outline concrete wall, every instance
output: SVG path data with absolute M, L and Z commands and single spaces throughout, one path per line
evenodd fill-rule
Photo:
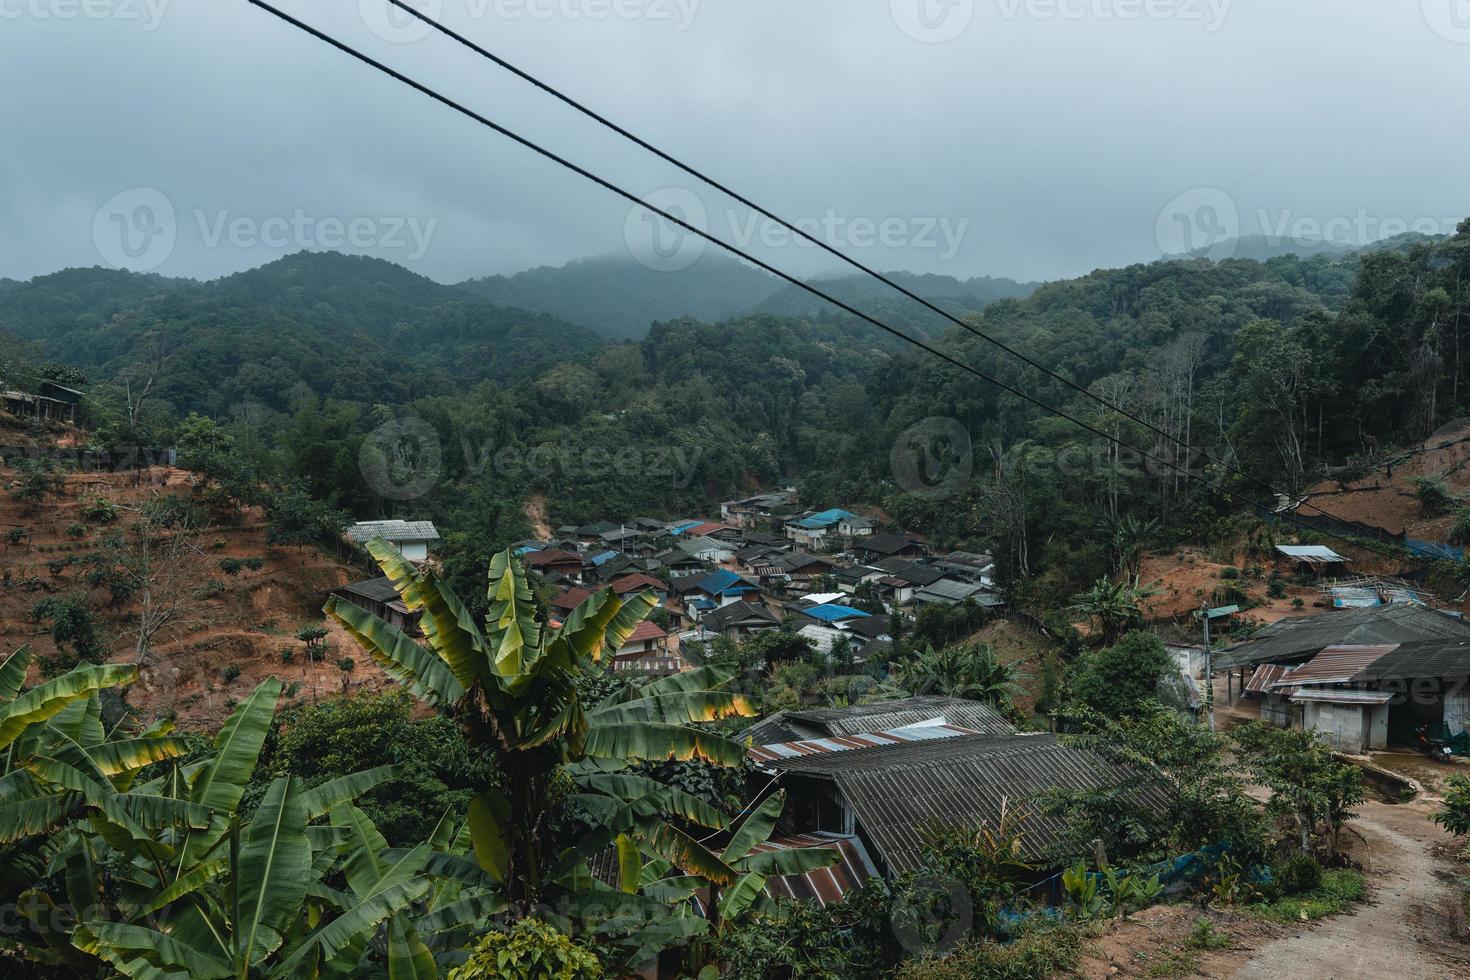
M 1341 751 L 1353 754 L 1361 754 L 1367 747 L 1369 740 L 1371 707 L 1359 705 L 1341 705 L 1319 702 L 1306 702 L 1305 707 L 1304 724 L 1307 729 L 1315 730 L 1322 739 Z M 1386 741 L 1386 713 L 1384 713 L 1384 732 Z
M 1446 679 L 1446 694 L 1444 702 L 1444 721 L 1449 727 L 1452 734 L 1458 734 L 1463 728 L 1470 727 L 1470 692 L 1463 679 Z

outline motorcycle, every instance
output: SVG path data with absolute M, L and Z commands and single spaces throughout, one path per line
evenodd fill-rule
M 1415 739 L 1419 747 L 1424 753 L 1437 761 L 1448 762 L 1452 760 L 1455 751 L 1445 738 L 1430 736 L 1429 727 L 1427 723 L 1415 729 Z

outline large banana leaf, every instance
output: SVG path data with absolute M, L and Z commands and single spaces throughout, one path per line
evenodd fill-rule
M 727 666 L 705 666 L 689 671 L 670 675 L 657 679 L 632 693 L 636 697 L 655 697 L 721 688 L 735 678 L 738 672 L 736 668 Z
M 254 965 L 262 963 L 282 942 L 282 934 L 298 919 L 311 877 L 312 851 L 306 831 L 307 815 L 300 778 L 288 776 L 275 779 L 266 791 L 240 849 L 236 884 L 241 920 L 235 924 L 238 963 Z
M 738 821 L 721 855 L 727 863 L 736 862 L 745 857 L 755 845 L 765 842 L 769 837 L 784 807 L 785 801 L 784 792 L 778 791 L 767 798 Z
M 763 893 L 767 877 L 761 874 L 752 872 L 744 875 L 735 884 L 724 892 L 720 899 L 719 906 L 720 918 L 726 921 L 732 921 L 736 919 L 755 902 Z
M 748 872 L 758 872 L 769 877 L 802 874 L 839 863 L 844 858 L 836 849 L 824 847 L 809 847 L 805 848 L 791 848 L 755 853 L 731 863 Z
M 625 773 L 592 773 L 579 774 L 574 777 L 580 785 L 628 802 L 644 799 L 650 800 L 665 814 L 694 822 L 708 828 L 723 829 L 729 825 L 729 819 L 724 813 L 698 797 L 648 777 Z
M 725 691 L 699 690 L 645 697 L 599 707 L 589 712 L 590 723 L 597 724 L 627 721 L 645 721 L 679 725 L 714 721 L 730 717 L 752 717 L 758 713 L 748 698 L 741 694 Z
M 488 592 L 489 606 L 486 621 L 489 632 L 489 652 L 495 675 L 502 677 L 518 677 L 526 672 L 528 661 L 540 650 L 542 638 L 541 626 L 535 615 L 534 600 L 521 562 L 507 550 L 494 555 L 490 563 Z
M 26 644 L 8 656 L 0 666 L 0 704 L 8 703 L 16 698 L 22 689 L 30 666 L 34 659 L 30 647 Z
M 0 749 L 9 746 L 32 725 L 49 720 L 77 700 L 89 697 L 94 691 L 131 683 L 137 679 L 137 668 L 131 665 L 83 665 L 27 691 L 0 707 Z
M 478 681 L 488 686 L 491 680 L 487 672 L 485 639 L 470 614 L 450 588 L 431 573 L 419 573 L 395 547 L 380 538 L 373 538 L 366 546 L 409 609 L 422 612 L 419 624 L 431 649 L 446 663 L 464 690 L 469 690 Z
M 226 980 L 237 975 L 229 964 L 176 939 L 171 935 L 143 927 L 124 923 L 100 921 L 83 923 L 74 930 L 73 943 L 77 948 L 103 959 L 125 976 L 153 980 Z
M 401 766 L 387 765 L 353 773 L 327 781 L 304 793 L 303 799 L 309 820 L 323 816 L 335 807 L 345 804 L 402 773 Z
M 641 828 L 639 839 L 645 850 L 657 857 L 662 858 L 686 874 L 699 875 L 717 884 L 726 885 L 732 884 L 737 879 L 737 872 L 717 855 L 694 838 L 670 824 L 659 821 L 650 821 Z
M 191 800 L 226 817 L 236 811 L 259 759 L 282 688 L 280 680 L 271 676 L 236 707 L 215 739 L 213 757 L 196 772 L 190 792 Z M 189 835 L 182 847 L 184 861 L 181 867 L 192 866 L 204 852 L 218 842 L 217 829 L 206 833 Z
M 73 816 L 82 800 L 82 795 L 72 792 L 62 792 L 13 802 L 7 802 L 0 806 L 0 844 L 7 844 L 32 836 L 50 832 L 56 829 L 66 820 Z
M 271 972 L 271 977 L 294 978 L 301 975 L 301 966 L 316 954 L 328 959 L 354 942 L 371 933 L 385 920 L 410 906 L 427 892 L 430 886 L 429 878 L 421 876 L 404 877 L 396 875 L 385 876 L 382 883 L 350 909 L 326 925 L 310 934 L 300 947 Z
M 476 796 L 469 806 L 468 823 L 475 854 L 480 867 L 495 878 L 497 882 L 505 882 L 509 873 L 509 853 L 506 830 L 510 815 L 510 805 L 505 796 L 494 790 L 487 789 Z
M 333 596 L 327 602 L 323 610 L 341 625 L 387 674 L 404 686 L 410 693 L 432 707 L 453 704 L 464 696 L 465 689 L 456 675 L 440 657 L 383 620 L 353 604 Z
M 589 725 L 583 752 L 589 758 L 632 762 L 643 761 L 702 759 L 722 766 L 739 766 L 746 755 L 743 747 L 733 741 L 717 735 L 676 725 L 645 722 L 615 722 L 617 723 Z

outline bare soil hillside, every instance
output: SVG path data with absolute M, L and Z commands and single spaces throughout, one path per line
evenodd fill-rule
M 310 663 L 294 634 L 302 624 L 321 622 L 326 590 L 368 575 L 314 549 L 268 547 L 261 513 L 246 511 L 235 525 L 222 519 L 197 536 L 197 567 L 210 581 L 209 595 L 195 599 L 180 617 L 180 626 L 158 634 L 139 683 L 128 690 L 128 702 L 149 717 L 174 711 L 185 728 L 216 729 L 235 702 L 272 673 L 294 688 L 293 697 L 310 699 L 350 688 L 382 687 L 389 681 L 349 638 L 334 628 L 325 657 Z M 89 586 L 87 557 L 104 547 L 104 537 L 150 499 L 191 494 L 189 473 L 175 469 L 145 469 L 138 485 L 132 473 L 68 473 L 63 493 L 23 504 L 8 489 L 15 471 L 0 469 L 0 656 L 27 643 L 43 658 L 58 654 L 47 622 L 33 619 L 32 608 L 46 596 L 86 596 L 113 662 L 135 662 L 138 608 L 134 600 L 112 607 L 108 589 Z M 99 498 L 115 503 L 122 511 L 113 523 L 86 520 L 82 506 Z M 260 569 L 241 568 L 229 575 L 221 564 L 231 559 L 261 559 Z M 350 672 L 338 665 L 345 656 L 355 661 Z

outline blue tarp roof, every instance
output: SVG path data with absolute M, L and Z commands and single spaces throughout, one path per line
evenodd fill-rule
M 614 550 L 610 550 L 594 556 L 590 560 L 593 565 L 599 567 L 620 554 Z
M 800 610 L 803 614 L 825 622 L 835 622 L 852 618 L 869 617 L 869 613 L 849 607 L 835 604 L 823 604 Z
M 828 527 L 844 519 L 858 516 L 843 509 L 833 508 L 791 523 L 798 528 L 811 529 L 816 529 Z
M 727 570 L 720 570 L 706 576 L 698 582 L 698 588 L 712 595 L 718 595 L 728 593 L 735 594 L 752 591 L 754 587 L 743 580 L 736 574 Z
M 516 549 L 514 553 L 519 556 L 543 550 L 537 546 L 527 545 Z
M 670 533 L 677 536 L 692 528 L 699 526 L 707 522 L 700 520 L 691 520 L 689 521 L 683 521 L 670 528 Z

